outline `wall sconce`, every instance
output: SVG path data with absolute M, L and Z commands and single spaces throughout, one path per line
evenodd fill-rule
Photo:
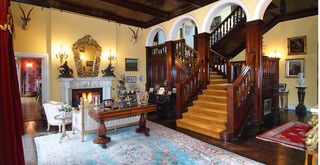
M 116 53 L 112 53 L 110 48 L 108 53 L 105 54 L 107 54 L 107 58 L 109 62 L 109 63 L 106 69 L 105 69 L 101 71 L 103 75 L 102 76 L 104 77 L 109 76 L 113 76 L 115 77 L 114 73 L 113 73 L 116 66 L 116 59 L 117 61 Z
M 275 51 L 271 51 L 269 54 L 269 57 L 276 58 L 281 58 L 281 52 L 280 52 L 276 50 L 273 50 Z
M 62 64 L 62 62 L 65 58 L 65 61 L 68 57 L 68 54 L 64 51 L 63 50 L 63 46 L 61 45 L 60 47 L 60 51 L 56 54 L 56 58 L 60 60 L 60 64 Z
M 27 63 L 26 64 L 26 68 L 30 68 L 34 65 L 33 64 L 29 62 Z

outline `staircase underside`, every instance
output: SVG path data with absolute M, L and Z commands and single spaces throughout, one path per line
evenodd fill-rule
M 203 90 L 203 94 L 199 95 L 197 100 L 193 101 L 193 105 L 188 108 L 188 112 L 184 113 L 182 119 L 177 120 L 177 126 L 183 128 L 215 138 L 220 139 L 220 133 L 226 129 L 227 115 L 227 93 L 226 88 L 228 84 L 226 79 L 222 79 L 222 76 L 217 74 L 216 72 L 210 72 L 210 84 L 208 85 L 206 90 Z

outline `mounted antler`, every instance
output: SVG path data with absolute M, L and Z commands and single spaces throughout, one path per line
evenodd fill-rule
M 30 15 L 33 9 L 33 7 L 30 9 L 27 15 L 27 17 L 24 11 L 20 5 L 19 3 L 19 8 L 21 9 L 23 16 L 21 16 L 22 21 L 23 21 L 22 27 L 24 30 L 28 30 L 28 22 L 31 20 Z
M 139 28 L 137 28 L 136 32 L 131 28 L 128 26 L 128 27 L 132 32 L 131 41 L 134 45 L 136 43 L 138 38 L 138 34 Z

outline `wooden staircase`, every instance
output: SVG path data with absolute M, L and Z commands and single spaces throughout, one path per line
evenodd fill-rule
M 226 91 L 228 84 L 227 85 L 228 80 L 222 78 L 222 76 L 217 74 L 217 72 L 210 72 L 210 83 L 207 87 L 207 89 L 203 90 L 203 94 L 199 95 L 197 100 L 193 101 L 193 105 L 188 108 L 188 112 L 183 114 L 183 118 L 177 121 L 177 126 L 183 128 L 187 129 L 215 138 L 220 139 L 220 133 L 226 129 L 227 115 L 227 91 Z

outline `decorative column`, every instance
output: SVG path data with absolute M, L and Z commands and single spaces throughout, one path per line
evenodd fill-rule
M 246 38 L 246 65 L 252 66 L 254 69 L 254 87 L 255 89 L 253 95 L 254 93 L 254 105 L 253 116 L 254 122 L 256 126 L 260 125 L 262 122 L 262 112 L 263 108 L 262 103 L 262 71 L 262 37 L 261 26 L 264 22 L 261 20 L 257 20 L 255 21 L 247 22 L 246 25 L 246 33 L 247 31 Z
M 208 33 L 202 33 L 200 34 L 197 35 L 198 48 L 197 46 L 199 57 L 198 59 L 203 61 L 205 66 L 205 67 L 201 69 L 201 73 L 202 72 L 200 80 L 203 87 L 210 83 L 209 77 L 210 73 L 209 59 L 210 41 L 210 34 Z
M 297 114 L 306 114 L 306 108 L 304 104 L 305 93 L 305 89 L 308 87 L 296 87 L 298 90 L 297 94 L 298 93 L 299 104 L 296 106 L 295 110 Z
M 175 64 L 175 56 L 174 58 L 175 52 L 175 46 L 173 41 L 169 41 L 165 42 L 165 44 L 167 49 L 166 58 L 166 72 L 167 88 L 168 90 L 172 90 L 173 85 L 174 87 L 175 81 L 174 83 L 173 78 L 172 69 L 174 68 Z

